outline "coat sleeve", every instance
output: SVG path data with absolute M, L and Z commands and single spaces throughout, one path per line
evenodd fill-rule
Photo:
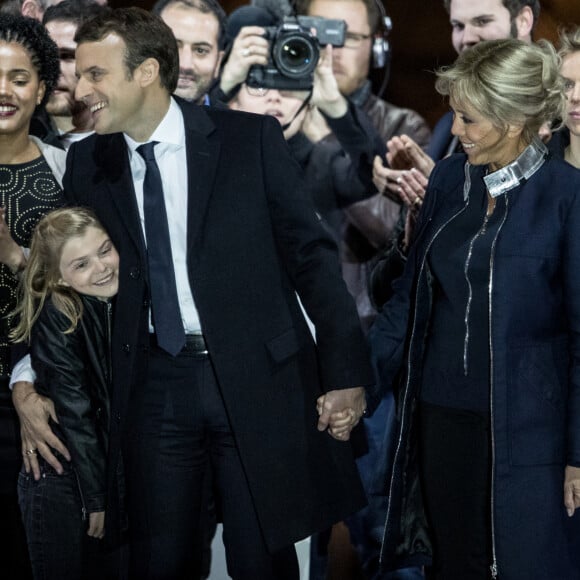
M 34 325 L 31 340 L 31 353 L 32 363 L 38 377 L 37 381 L 54 404 L 60 428 L 64 435 L 79 481 L 84 506 L 89 513 L 104 510 L 105 504 L 105 451 L 95 429 L 96 411 L 93 407 L 89 393 L 90 375 L 85 363 L 87 359 L 84 336 L 79 324 L 74 332 L 66 334 L 64 332 L 69 326 L 69 321 L 50 304 L 46 304 L 39 318 Z
M 344 207 L 373 195 L 377 191 L 372 180 L 373 170 L 373 162 L 375 155 L 383 158 L 386 154 L 386 145 L 363 112 L 350 103 L 347 112 L 343 117 L 336 119 L 325 117 L 333 133 L 336 137 L 341 147 L 340 154 L 335 156 L 332 161 L 331 172 L 338 207 Z
M 372 374 L 368 357 L 368 348 L 360 324 L 354 303 L 344 284 L 339 266 L 336 245 L 322 226 L 300 176 L 300 170 L 286 145 L 279 125 L 275 119 L 264 116 L 261 121 L 262 133 L 262 152 L 265 188 L 272 226 L 278 252 L 282 262 L 315 328 L 322 387 L 327 390 L 371 384 Z

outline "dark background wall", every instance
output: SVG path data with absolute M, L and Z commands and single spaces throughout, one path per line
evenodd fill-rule
M 390 78 L 385 97 L 397 105 L 413 108 L 422 114 L 432 125 L 448 107 L 433 89 L 434 76 L 433 72 L 437 67 L 451 63 L 456 56 L 450 43 L 450 27 L 447 14 L 443 7 L 443 0 L 385 0 L 384 4 L 387 12 L 393 21 L 393 30 L 391 34 L 392 62 Z M 546 38 L 552 41 L 557 40 L 557 30 L 560 25 L 573 23 L 580 24 L 580 0 L 541 0 L 542 10 L 540 20 L 536 29 L 535 38 Z M 133 2 L 126 0 L 108 0 L 113 7 L 137 5 L 147 8 L 152 7 L 153 1 Z M 228 13 L 240 5 L 249 3 L 243 0 L 222 0 L 222 4 Z M 382 79 L 380 75 L 373 75 L 373 80 L 376 87 L 380 86 Z

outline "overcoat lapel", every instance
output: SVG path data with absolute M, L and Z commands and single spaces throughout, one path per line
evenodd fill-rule
M 106 182 L 111 199 L 119 214 L 121 223 L 125 226 L 131 239 L 143 255 L 145 248 L 140 219 L 128 156 L 127 146 L 121 133 L 112 135 L 109 145 L 103 152 L 102 158 L 98 162 L 107 178 Z

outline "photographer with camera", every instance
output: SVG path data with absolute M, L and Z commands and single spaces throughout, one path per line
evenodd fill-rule
M 228 29 L 232 37 L 236 32 L 236 22 L 260 22 L 261 26 L 242 26 L 235 36 L 220 78 L 220 88 L 224 94 L 231 93 L 227 105 L 230 109 L 274 116 L 281 124 L 285 137 L 294 157 L 303 169 L 304 181 L 317 210 L 338 240 L 342 213 L 341 209 L 368 196 L 372 191 L 372 160 L 375 153 L 384 149 L 384 144 L 363 114 L 341 94 L 332 70 L 333 45 L 319 46 L 320 36 L 313 34 L 300 23 L 294 29 L 292 19 L 285 20 L 278 27 L 268 24 L 274 20 L 266 12 L 254 7 L 243 7 L 231 14 Z M 317 117 L 322 117 L 338 138 L 334 144 L 317 143 L 324 136 L 312 132 L 309 128 L 320 126 L 314 121 Z M 344 31 L 344 23 L 330 22 L 338 42 Z M 275 43 L 282 45 L 278 58 L 272 57 Z M 294 76 L 289 77 L 283 73 L 294 68 Z M 287 56 L 295 48 L 294 55 Z

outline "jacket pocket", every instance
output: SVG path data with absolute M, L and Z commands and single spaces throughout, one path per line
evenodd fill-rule
M 536 465 L 561 464 L 565 462 L 566 452 L 568 371 L 570 363 L 567 340 L 559 341 L 513 349 L 511 353 L 511 368 L 508 389 L 508 413 L 511 461 L 512 465 Z
M 300 350 L 300 345 L 294 328 L 291 328 L 281 334 L 267 341 L 266 346 L 272 361 L 277 364 L 280 364 L 294 355 Z

